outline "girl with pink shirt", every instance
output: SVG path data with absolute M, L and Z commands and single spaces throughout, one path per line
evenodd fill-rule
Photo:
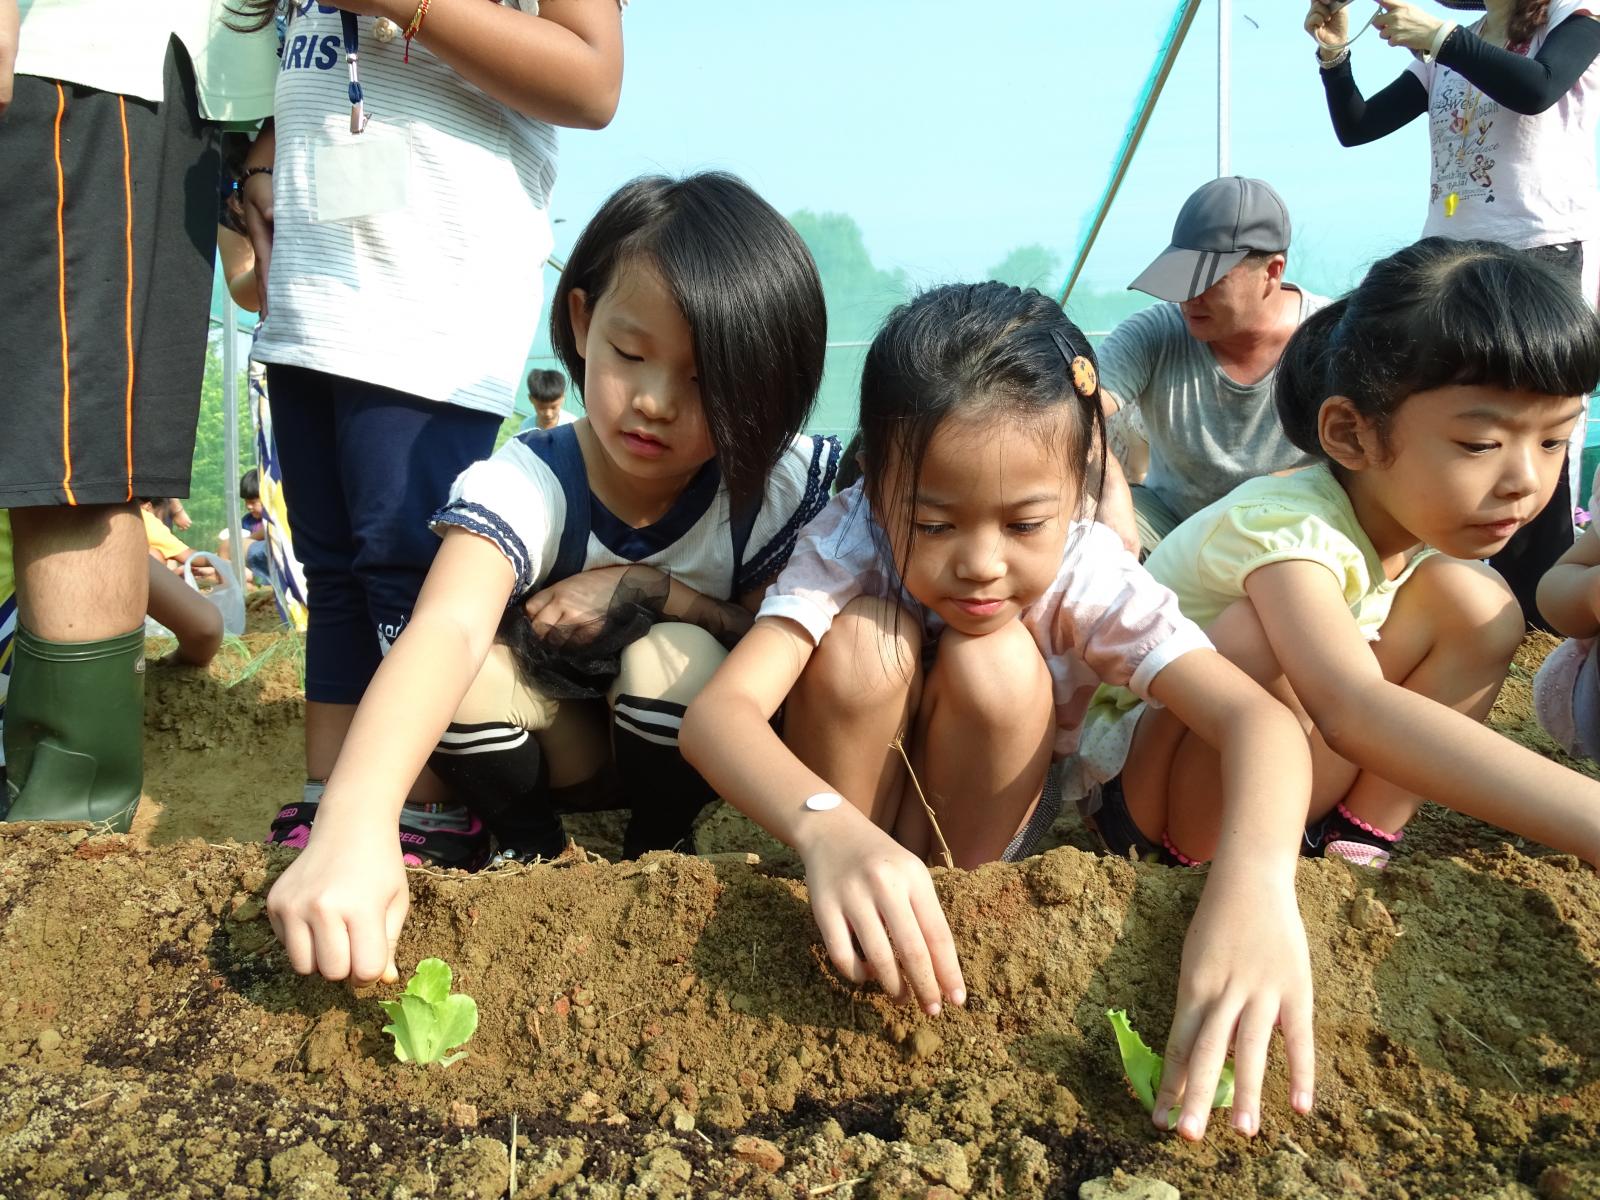
M 930 1015 L 966 999 L 962 971 L 927 865 L 971 866 L 1030 854 L 1061 804 L 1057 764 L 1075 753 L 1090 699 L 1106 683 L 1168 710 L 1220 756 L 1219 797 L 1187 797 L 1223 812 L 1217 855 L 1186 946 L 1156 1118 L 1195 1139 L 1203 1134 L 1215 1083 L 1231 1044 L 1237 1060 L 1236 1129 L 1257 1132 L 1261 1081 L 1273 1024 L 1284 1025 L 1294 1108 L 1310 1109 L 1313 1071 L 1310 966 L 1293 890 L 1296 855 L 1311 790 L 1306 742 L 1289 713 L 1221 656 L 1110 530 L 1087 519 L 1104 438 L 1094 354 L 1083 335 L 1046 296 L 997 283 L 936 287 L 893 312 L 863 365 L 860 417 L 864 476 L 808 525 L 749 632 L 690 707 L 679 738 L 682 752 L 723 797 L 802 855 L 814 915 L 834 965 L 856 983 L 875 978 L 892 997 L 915 998 Z M 1108 779 L 1122 768 L 1101 753 L 1094 770 Z M 1096 783 L 1077 769 L 1067 784 Z M 1120 750 L 1138 754 L 1139 731 Z M 770 723 L 782 706 L 781 735 Z

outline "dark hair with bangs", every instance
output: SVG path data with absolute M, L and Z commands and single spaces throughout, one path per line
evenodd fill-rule
M 1276 373 L 1273 398 L 1286 436 L 1301 450 L 1324 461 L 1332 461 L 1319 440 L 1319 415 L 1326 398 L 1342 395 L 1384 435 L 1396 411 L 1411 395 L 1443 387 L 1481 385 L 1558 397 L 1588 395 L 1600 380 L 1600 320 L 1569 282 L 1527 254 L 1494 242 L 1457 240 L 1426 238 L 1374 264 L 1354 291 L 1306 320 L 1289 340 Z
M 1106 440 L 1099 388 L 1084 396 L 1075 389 L 1071 362 L 1078 357 L 1095 364 L 1094 352 L 1083 333 L 1051 298 L 998 281 L 967 285 L 947 285 L 926 291 L 892 311 L 869 348 L 862 372 L 859 434 L 867 495 L 882 517 L 901 502 L 908 513 L 928 448 L 939 426 L 951 416 L 1025 420 L 1072 412 L 1064 463 L 1081 491 L 1092 454 L 1097 457 L 1103 479 Z M 887 496 L 883 491 L 890 467 L 898 465 L 901 496 Z M 907 554 L 914 538 L 914 526 L 906 538 Z
M 527 384 L 530 403 L 546 403 L 564 398 L 566 388 L 566 379 L 560 372 L 546 369 L 534 369 L 527 375 Z
M 701 400 L 717 462 L 736 511 L 758 503 L 770 472 L 809 416 L 822 377 L 827 319 L 820 280 L 810 252 L 791 225 L 742 181 L 727 173 L 705 172 L 676 180 L 661 176 L 635 178 L 607 199 L 581 234 L 561 274 L 552 305 L 551 340 L 581 396 L 584 368 L 569 312 L 567 294 L 581 288 L 591 309 L 629 262 L 646 262 L 659 273 L 692 333 Z

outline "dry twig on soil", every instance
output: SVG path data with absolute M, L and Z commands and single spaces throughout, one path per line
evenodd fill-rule
M 839 1181 L 835 1183 L 809 1189 L 808 1195 L 813 1197 L 828 1195 L 841 1189 L 865 1182 L 866 1177 L 857 1177 Z
M 900 755 L 906 767 L 908 774 L 926 813 L 938 842 L 944 866 L 954 868 L 953 857 L 940 827 L 934 810 L 923 791 L 903 745 L 903 737 L 897 736 L 890 744 Z
M 514 1200 L 517 1192 L 517 1136 L 518 1114 L 514 1112 L 511 1121 L 509 1143 L 509 1194 L 510 1200 Z

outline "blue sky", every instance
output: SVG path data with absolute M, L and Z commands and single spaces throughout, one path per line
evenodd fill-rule
M 718 167 L 739 172 L 782 210 L 840 211 L 855 217 L 878 266 L 905 268 L 919 282 L 978 277 L 1018 244 L 1043 243 L 1068 261 L 1104 182 L 1177 0 L 1006 0 L 987 7 L 936 0 L 790 4 L 724 0 L 635 0 L 626 13 L 627 77 L 618 117 L 604 132 L 564 131 L 556 209 L 558 254 L 610 189 L 636 173 Z M 1331 133 L 1310 41 L 1299 27 L 1305 8 L 1294 0 L 1233 0 L 1233 171 L 1267 178 L 1285 196 L 1296 225 L 1295 270 L 1320 289 L 1343 288 L 1368 259 L 1415 238 L 1425 214 L 1427 151 L 1422 121 L 1369 148 L 1342 150 Z M 1120 289 L 1165 243 L 1177 206 L 1216 170 L 1216 9 L 1208 2 L 1202 8 L 1085 276 L 1091 285 Z M 1402 71 L 1409 57 L 1368 35 L 1355 49 L 1357 78 L 1370 93 Z M 1369 0 L 1355 0 L 1356 24 L 1369 15 Z

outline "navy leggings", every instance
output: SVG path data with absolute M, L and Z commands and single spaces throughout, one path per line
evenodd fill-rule
M 269 397 L 295 551 L 304 566 L 308 589 L 306 698 L 317 703 L 356 704 L 388 648 L 407 621 L 439 543 L 427 521 L 445 502 L 454 479 L 465 467 L 491 454 L 501 419 L 495 415 L 424 400 L 375 385 L 297 367 L 273 365 L 268 370 Z

